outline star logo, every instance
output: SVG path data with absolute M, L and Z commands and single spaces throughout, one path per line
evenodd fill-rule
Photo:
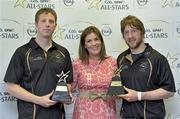
M 89 3 L 89 5 L 88 9 L 94 8 L 99 9 L 99 7 L 98 7 L 100 2 L 102 1 L 100 0 L 87 0 L 85 1 Z
M 71 72 L 69 71 L 65 73 L 62 71 L 61 74 L 56 74 L 56 75 L 59 79 L 58 83 L 61 82 L 66 82 L 66 78 L 70 75 L 67 74 Z
M 66 30 L 62 28 L 64 27 L 61 27 L 58 25 L 56 30 L 53 35 L 53 39 L 63 39 L 62 34 L 62 33 Z
M 17 0 L 15 4 L 14 3 L 14 8 L 21 6 L 23 9 L 24 7 L 24 2 L 27 0 Z
M 179 54 L 180 54 L 180 53 L 177 53 L 174 55 L 172 56 L 169 52 L 167 55 L 167 59 L 169 62 L 171 67 L 174 69 L 174 64 L 178 59 L 178 58 L 174 56 L 177 56 Z
M 163 6 L 162 4 L 162 8 L 164 8 L 168 6 L 171 7 L 173 7 L 173 0 L 161 0 L 164 1 Z

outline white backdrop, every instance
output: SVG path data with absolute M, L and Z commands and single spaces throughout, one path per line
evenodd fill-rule
M 51 7 L 57 12 L 58 16 L 58 26 L 54 35 L 54 41 L 66 47 L 70 51 L 72 58 L 77 57 L 77 54 L 80 34 L 84 28 L 90 25 L 94 25 L 98 27 L 101 31 L 103 35 L 105 42 L 107 51 L 109 55 L 113 55 L 115 57 L 127 48 L 124 42 L 120 33 L 120 27 L 119 23 L 122 18 L 129 14 L 134 15 L 140 18 L 144 23 L 146 30 L 146 37 L 145 41 L 149 43 L 156 49 L 168 58 L 176 83 L 176 87 L 177 91 L 174 97 L 169 99 L 165 100 L 167 113 L 166 119 L 180 119 L 180 73 L 180 13 L 180 0 L 0 0 L 0 117 L 6 119 L 17 119 L 16 104 L 16 99 L 8 94 L 5 89 L 3 79 L 10 59 L 16 48 L 20 46 L 29 41 L 31 37 L 36 35 L 36 31 L 34 25 L 34 15 L 37 10 L 42 7 Z

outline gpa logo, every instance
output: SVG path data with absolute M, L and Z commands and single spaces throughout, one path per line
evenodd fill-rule
M 180 33 L 180 25 L 178 26 L 177 26 L 176 30 L 179 35 Z
M 177 93 L 180 97 L 180 88 L 177 89 Z
M 63 3 L 64 1 L 64 5 L 68 6 L 72 6 L 74 4 L 74 0 L 64 0 Z
M 27 29 L 27 33 L 30 37 L 34 37 L 37 33 L 36 27 L 34 25 L 30 25 Z
M 174 27 L 175 25 L 174 30 L 174 34 L 176 37 L 176 39 L 179 39 L 180 37 L 180 21 L 175 22 L 175 23 Z
M 140 6 L 145 6 L 148 2 L 148 0 L 137 0 L 137 4 Z
M 102 34 L 102 35 L 106 37 L 111 35 L 112 34 L 112 30 L 111 30 L 110 26 L 103 26 L 101 30 Z

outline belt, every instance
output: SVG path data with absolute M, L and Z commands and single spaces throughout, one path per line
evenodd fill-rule
M 94 99 L 103 98 L 101 99 L 105 100 L 107 99 L 107 95 L 106 92 L 94 92 L 84 91 L 80 91 L 79 97 L 85 97 L 91 100 L 92 101 L 96 100 Z

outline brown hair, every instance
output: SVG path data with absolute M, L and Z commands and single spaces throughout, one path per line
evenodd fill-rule
M 124 31 L 126 26 L 129 25 L 134 27 L 141 31 L 142 36 L 144 37 L 145 31 L 144 25 L 143 24 L 141 20 L 134 16 L 130 15 L 128 15 L 128 16 L 122 19 L 120 23 L 121 27 L 121 32 L 124 38 Z
M 45 13 L 48 14 L 46 13 L 51 13 L 55 18 L 55 24 L 57 21 L 57 15 L 55 11 L 53 9 L 49 8 L 42 8 L 38 10 L 35 15 L 35 23 L 38 23 L 39 17 L 41 14 Z
M 85 29 L 83 31 L 80 37 L 79 52 L 79 57 L 83 62 L 88 63 L 89 63 L 89 54 L 86 48 L 85 47 L 85 39 L 87 35 L 91 33 L 95 33 L 101 41 L 102 47 L 101 46 L 100 57 L 101 62 L 104 58 L 105 60 L 106 52 L 104 41 L 100 31 L 99 30 L 99 29 L 94 26 L 90 26 Z

